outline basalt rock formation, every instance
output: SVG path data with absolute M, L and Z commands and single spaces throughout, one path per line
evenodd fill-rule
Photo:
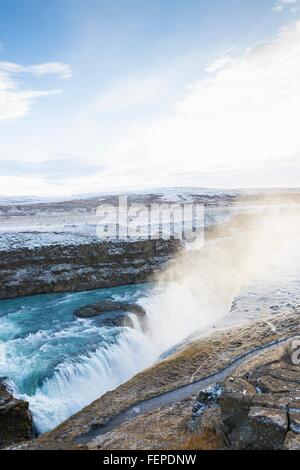
M 170 258 L 179 248 L 181 244 L 176 240 L 159 240 L 129 241 L 97 241 L 72 245 L 56 244 L 17 248 L 10 247 L 9 249 L 0 251 L 0 299 L 54 292 L 79 291 L 144 282 L 151 279 L 155 271 L 163 269 Z
M 5 383 L 5 380 L 0 378 L 0 446 L 1 448 L 8 445 L 29 439 L 34 438 L 34 432 L 31 414 L 30 414 L 28 402 L 14 398 Z
M 73 313 L 79 318 L 85 318 L 98 317 L 102 326 L 114 326 L 121 327 L 123 326 L 134 327 L 134 323 L 129 314 L 134 314 L 141 324 L 142 326 L 142 321 L 146 314 L 145 310 L 140 305 L 133 303 L 120 302 L 107 300 L 103 300 L 94 304 L 83 307 Z
M 132 328 L 135 326 L 132 316 L 129 315 L 132 314 L 138 319 L 142 327 L 143 323 L 143 319 L 146 315 L 145 310 L 140 305 L 131 303 L 112 301 L 114 300 L 103 300 L 92 305 L 88 305 L 77 310 L 73 313 L 79 318 L 85 318 L 98 317 L 101 325 L 110 327 L 115 326 L 119 327 L 126 326 Z
M 206 391 L 200 392 L 193 409 L 193 418 L 191 422 L 193 430 L 201 434 L 207 429 L 207 422 L 212 423 L 217 413 L 217 419 L 214 423 L 214 430 L 221 438 L 225 448 L 240 450 L 300 450 L 300 366 L 291 362 L 286 355 L 278 357 L 269 357 L 254 366 L 250 364 L 239 373 Z
M 143 316 L 146 314 L 145 310 L 137 304 L 107 300 L 103 300 L 91 305 L 86 306 L 79 309 L 74 312 L 75 315 L 80 318 L 87 318 L 101 315 L 105 313 L 112 312 L 128 312 Z

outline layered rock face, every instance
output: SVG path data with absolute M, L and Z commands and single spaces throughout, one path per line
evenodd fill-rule
M 69 245 L 57 244 L 44 245 L 36 247 L 25 247 L 14 249 L 0 250 L 0 299 L 37 294 L 55 292 L 92 290 L 99 288 L 143 282 L 150 280 L 155 271 L 162 269 L 170 258 L 179 248 L 180 244 L 175 240 L 160 240 L 100 242 L 93 242 Z
M 222 438 L 225 447 L 233 449 L 254 450 L 275 450 L 279 449 L 300 450 L 300 366 L 291 363 L 285 357 L 278 360 L 272 360 L 239 376 L 229 378 L 223 384 L 218 384 L 205 392 L 201 392 L 194 407 L 194 418 L 193 423 L 198 425 L 198 429 L 202 432 L 208 417 L 211 422 L 218 412 L 218 420 L 215 424 L 215 430 Z
M 17 442 L 26 440 L 34 437 L 34 433 L 32 419 L 29 409 L 29 405 L 26 401 L 15 399 L 7 388 L 3 379 L 0 379 L 0 448 Z

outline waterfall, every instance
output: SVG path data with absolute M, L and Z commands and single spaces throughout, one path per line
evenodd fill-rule
M 16 395 L 29 401 L 36 426 L 41 433 L 49 430 L 108 391 L 112 390 L 155 362 L 161 354 L 197 331 L 202 331 L 220 319 L 229 315 L 234 316 L 239 309 L 231 309 L 232 303 L 245 288 L 258 282 L 261 287 L 267 278 L 274 283 L 262 290 L 266 297 L 268 291 L 277 294 L 277 284 L 283 289 L 286 281 L 286 293 L 277 297 L 284 302 L 291 297 L 290 289 L 296 285 L 290 275 L 291 269 L 300 268 L 300 258 L 295 256 L 299 243 L 300 224 L 294 226 L 288 215 L 283 218 L 271 218 L 263 223 L 261 219 L 236 226 L 207 241 L 201 250 L 186 251 L 178 256 L 147 293 L 137 286 L 131 286 L 85 293 L 64 294 L 7 301 L 3 303 L 4 315 L 0 316 L 0 347 L 7 359 L 0 357 L 0 375 L 10 377 Z M 76 320 L 72 314 L 79 305 L 85 305 L 103 298 L 116 298 L 119 294 L 122 300 L 139 302 L 147 312 L 142 327 L 135 315 L 130 315 L 134 328 L 103 328 L 97 319 Z M 258 295 L 256 303 L 262 302 Z
M 147 337 L 138 329 L 125 328 L 116 343 L 107 347 L 101 346 L 93 352 L 78 357 L 74 360 L 67 360 L 56 367 L 52 376 L 44 381 L 33 396 L 21 395 L 21 398 L 28 400 L 37 430 L 41 433 L 45 432 L 53 428 L 61 422 L 108 391 L 113 389 L 130 378 L 138 371 L 152 364 L 158 356 L 155 349 Z

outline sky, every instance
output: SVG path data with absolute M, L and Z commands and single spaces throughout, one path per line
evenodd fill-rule
M 0 0 L 0 195 L 64 195 L 181 186 L 228 188 L 253 187 L 299 187 L 300 178 L 300 0 L 158 0 L 28 0 Z

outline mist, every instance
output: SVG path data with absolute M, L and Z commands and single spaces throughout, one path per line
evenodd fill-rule
M 170 264 L 166 271 L 158 276 L 155 292 L 151 298 L 145 300 L 148 318 L 148 334 L 160 352 L 181 341 L 196 331 L 205 329 L 220 319 L 226 318 L 222 325 L 229 325 L 235 312 L 230 310 L 236 297 L 249 285 L 264 283 L 275 276 L 277 281 L 282 276 L 287 276 L 300 266 L 300 260 L 297 253 L 300 236 L 300 206 L 291 204 L 280 206 L 264 197 L 255 213 L 240 213 L 227 222 L 218 227 L 206 231 L 204 246 L 198 246 L 201 241 L 196 240 L 190 248 L 181 252 Z

